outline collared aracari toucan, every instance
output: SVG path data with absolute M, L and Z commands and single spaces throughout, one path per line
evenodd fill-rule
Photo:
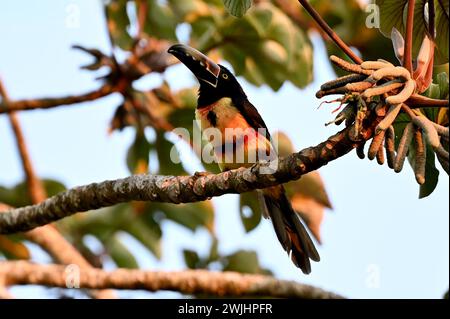
M 238 151 L 243 152 L 247 157 L 251 153 L 261 154 L 261 150 L 266 154 L 273 154 L 269 159 L 275 159 L 276 155 L 266 125 L 257 110 L 248 100 L 246 95 L 237 80 L 231 72 L 223 66 L 219 65 L 197 50 L 182 44 L 177 44 L 170 47 L 168 51 L 188 67 L 198 80 L 200 84 L 197 108 L 195 114 L 202 131 L 213 128 L 222 133 L 219 141 L 210 141 L 214 148 L 214 152 L 218 163 L 222 171 L 228 170 L 244 166 L 249 167 L 255 162 L 245 161 L 233 161 Z M 311 269 L 310 259 L 314 261 L 319 261 L 320 257 L 308 233 L 288 200 L 283 185 L 262 189 L 265 206 L 265 212 L 272 221 L 277 236 L 281 244 L 294 263 L 298 267 L 305 273 L 310 273 Z M 238 132 L 247 132 L 242 139 L 237 132 L 231 139 L 226 133 L 227 129 L 233 129 Z M 228 144 L 232 145 L 231 149 L 224 146 Z M 250 129 L 254 134 L 247 134 Z

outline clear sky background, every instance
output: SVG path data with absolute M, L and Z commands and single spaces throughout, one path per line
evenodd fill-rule
M 361 160 L 353 153 L 330 163 L 320 170 L 335 210 L 327 211 L 322 228 L 323 245 L 318 248 L 323 261 L 313 264 L 312 275 L 305 276 L 294 266 L 281 248 L 269 222 L 264 220 L 258 228 L 249 234 L 245 233 L 239 218 L 237 195 L 227 195 L 213 200 L 216 208 L 216 226 L 222 252 L 230 253 L 240 249 L 256 249 L 263 266 L 273 270 L 278 278 L 295 280 L 324 288 L 354 298 L 441 298 L 449 285 L 449 186 L 447 174 L 441 170 L 440 182 L 434 193 L 426 199 L 418 200 L 418 188 L 409 165 L 399 174 L 368 160 Z M 0 75 L 12 99 L 32 98 L 84 93 L 99 86 L 91 72 L 78 69 L 91 60 L 87 55 L 70 48 L 74 43 L 109 51 L 100 1 L 85 0 L 61 1 L 41 0 L 24 3 L 11 0 L 5 0 L 0 3 Z M 122 178 L 128 175 L 125 162 L 126 151 L 133 138 L 132 128 L 107 136 L 108 123 L 120 101 L 120 96 L 113 95 L 94 102 L 42 111 L 21 112 L 20 118 L 35 167 L 40 176 L 60 180 L 70 187 L 108 179 Z M 273 131 L 281 129 L 291 137 L 298 150 L 321 142 L 338 130 L 336 126 L 324 127 L 324 123 L 332 119 L 331 108 L 325 105 L 317 111 L 319 102 L 313 95 L 321 83 L 335 77 L 329 66 L 321 40 L 313 36 L 315 51 L 314 82 L 302 91 L 287 82 L 279 92 L 273 92 L 268 87 L 256 88 L 239 79 L 250 99 L 257 107 L 269 128 Z M 209 238 L 206 231 L 191 232 L 171 222 L 164 222 L 163 257 L 159 262 L 130 237 L 123 237 L 137 253 L 138 261 L 142 269 L 180 270 L 185 267 L 181 250 L 185 248 L 193 248 L 206 253 L 209 248 Z M 0 185 L 12 186 L 23 179 L 23 175 L 10 127 L 6 115 L 0 115 Z M 164 76 L 148 76 L 138 83 L 139 88 L 153 88 L 165 78 L 175 89 L 195 84 L 189 71 L 180 65 L 169 69 Z M 41 297 L 52 296 L 45 289 L 34 288 L 15 288 L 11 291 L 18 297 Z M 79 27 L 67 28 L 67 18 L 74 4 L 79 12 Z M 155 294 L 124 292 L 123 297 L 177 297 L 174 293 Z M 39 262 L 48 260 L 44 253 L 34 248 L 33 258 Z

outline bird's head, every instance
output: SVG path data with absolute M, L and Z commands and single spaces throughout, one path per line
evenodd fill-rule
M 196 77 L 200 84 L 198 104 L 199 108 L 209 105 L 225 97 L 233 98 L 247 98 L 242 88 L 233 74 L 228 69 L 221 65 L 216 63 L 199 51 L 186 45 L 177 44 L 170 47 L 167 51 L 179 59 Z

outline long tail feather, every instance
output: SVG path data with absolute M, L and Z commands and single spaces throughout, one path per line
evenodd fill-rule
M 290 256 L 295 265 L 301 269 L 303 273 L 308 274 L 311 272 L 311 268 L 310 259 L 314 261 L 319 261 L 320 257 L 306 229 L 293 209 L 287 197 L 283 186 L 276 186 L 263 190 L 264 201 L 271 219 L 277 236 L 281 244 L 285 250 Z

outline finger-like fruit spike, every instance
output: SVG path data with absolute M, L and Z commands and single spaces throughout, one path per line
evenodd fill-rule
M 394 164 L 396 156 L 395 151 L 395 131 L 393 126 L 392 125 L 386 130 L 385 137 L 385 144 L 387 163 L 389 168 L 394 169 Z
M 389 109 L 385 117 L 380 122 L 377 126 L 375 132 L 377 135 L 380 131 L 384 131 L 390 127 L 395 120 L 397 116 L 400 111 L 401 107 L 402 104 L 398 104 L 396 105 L 392 105 Z
M 393 65 L 389 62 L 382 60 L 384 61 L 377 60 L 379 61 L 365 61 L 362 63 L 361 64 L 362 69 L 371 70 L 376 70 L 387 67 L 391 67 L 395 66 Z
M 402 103 L 406 101 L 414 92 L 416 87 L 415 81 L 411 79 L 409 79 L 405 84 L 405 85 L 401 92 L 395 95 L 390 96 L 385 99 L 387 103 L 392 105 Z
M 414 169 L 416 180 L 420 185 L 424 184 L 425 182 L 426 155 L 426 145 L 424 142 L 422 131 L 418 127 L 414 132 L 414 136 L 415 158 Z
M 381 131 L 376 135 L 374 136 L 370 145 L 368 152 L 368 158 L 369 160 L 373 160 L 377 155 L 378 151 L 383 143 L 385 136 L 385 131 Z
M 424 116 L 416 116 L 412 118 L 412 122 L 416 125 L 421 128 L 426 138 L 427 142 L 431 145 L 434 150 L 438 149 L 441 145 L 438 133 L 435 127 L 432 123 L 433 122 Z
M 394 171 L 398 173 L 402 170 L 404 163 L 406 157 L 413 137 L 413 133 L 414 127 L 413 123 L 409 122 L 406 126 L 404 130 L 398 146 L 396 159 L 394 165 Z
M 366 89 L 362 94 L 362 97 L 366 99 L 376 96 L 384 94 L 401 87 L 405 84 L 404 83 L 396 79 L 396 80 L 389 81 L 378 86 L 371 88 Z
M 376 155 L 377 161 L 378 164 L 380 165 L 384 165 L 385 159 L 383 144 L 382 146 L 381 144 L 378 150 Z
M 384 78 L 402 78 L 406 80 L 412 79 L 411 78 L 411 76 L 409 72 L 406 68 L 396 66 L 398 67 L 386 67 L 378 70 L 374 72 L 373 73 L 367 80 L 367 81 L 376 82 Z

